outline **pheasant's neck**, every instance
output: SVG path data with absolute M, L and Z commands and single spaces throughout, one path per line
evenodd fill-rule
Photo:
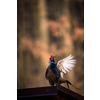
M 55 61 L 54 60 L 50 60 L 49 63 L 54 63 Z
M 53 59 L 51 62 L 52 63 L 54 63 Z

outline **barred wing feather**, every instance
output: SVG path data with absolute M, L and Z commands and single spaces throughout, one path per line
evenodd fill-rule
M 73 60 L 74 56 L 70 55 L 69 56 L 59 61 L 58 61 L 57 65 L 61 72 L 60 74 L 62 78 L 63 77 L 63 73 L 66 73 L 66 70 L 68 73 L 70 69 L 71 70 L 75 67 L 76 61 L 74 58 Z

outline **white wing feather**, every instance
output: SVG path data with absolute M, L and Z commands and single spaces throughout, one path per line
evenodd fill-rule
M 69 68 L 71 70 L 75 67 L 76 61 L 77 60 L 71 59 L 75 57 L 71 55 L 69 55 L 69 56 L 59 61 L 58 61 L 57 65 L 61 72 L 61 77 L 63 77 L 63 73 L 66 73 L 66 71 L 69 72 Z

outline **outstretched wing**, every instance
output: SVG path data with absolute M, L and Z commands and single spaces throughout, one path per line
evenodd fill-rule
M 75 67 L 76 61 L 75 59 L 71 59 L 75 57 L 71 55 L 70 55 L 69 56 L 59 61 L 58 60 L 57 66 L 60 70 L 61 71 L 60 75 L 62 76 L 60 77 L 63 77 L 63 73 L 66 73 L 66 71 L 69 72 L 69 68 L 71 70 Z

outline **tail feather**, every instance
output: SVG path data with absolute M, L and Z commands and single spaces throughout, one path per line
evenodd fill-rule
M 68 87 L 69 90 L 69 84 L 73 86 L 75 88 L 79 90 L 82 90 L 76 87 L 71 83 L 67 80 L 66 80 L 61 77 L 60 76 L 58 83 L 59 84 L 65 83 L 65 81 Z
M 79 90 L 80 90 L 80 89 L 76 87 L 71 83 L 67 80 L 66 81 L 68 88 L 69 90 L 69 84 L 73 86 L 75 88 Z

